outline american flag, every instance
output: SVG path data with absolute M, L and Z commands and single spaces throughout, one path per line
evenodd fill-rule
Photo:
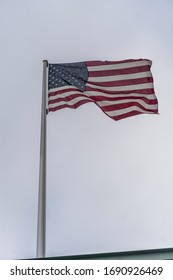
M 152 62 L 147 59 L 128 59 L 130 60 L 116 61 L 91 61 L 74 63 L 56 64 L 49 64 L 48 87 L 48 111 L 54 111 L 68 107 L 69 108 L 76 108 L 83 104 L 90 102 L 94 102 L 97 106 L 101 108 L 104 113 L 113 119 L 117 120 L 143 113 L 158 113 L 158 102 L 154 92 L 153 82 L 153 78 L 150 70 Z

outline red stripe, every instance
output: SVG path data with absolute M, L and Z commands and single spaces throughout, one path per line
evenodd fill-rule
M 153 78 L 151 77 L 147 77 L 143 78 L 134 79 L 124 80 L 113 81 L 105 82 L 88 82 L 88 84 L 101 86 L 104 87 L 104 86 L 108 88 L 109 90 L 109 87 L 123 86 L 132 85 L 140 84 L 151 83 L 153 82 Z
M 112 118 L 112 119 L 117 121 L 125 118 L 130 117 L 141 114 L 143 114 L 142 112 L 135 110 L 129 111 L 131 112 L 126 112 L 126 113 L 114 116 L 110 116 L 109 113 L 109 112 L 104 111 L 103 108 L 102 108 L 98 106 L 108 117 Z M 151 112 L 149 113 L 153 113 L 155 112 Z
M 107 106 L 102 106 L 102 108 L 103 110 L 108 112 L 109 111 L 114 111 L 123 109 L 130 108 L 130 107 L 134 106 L 138 107 L 147 112 L 153 112 L 157 113 L 159 111 L 156 109 L 148 109 L 147 107 L 147 109 L 137 102 L 133 101 L 134 102 L 129 102 L 117 104 L 115 104 Z
M 130 117 L 141 114 L 143 113 L 136 110 L 133 110 L 133 111 L 119 115 L 120 116 L 116 116 L 110 117 L 113 119 L 117 121 L 125 118 Z M 108 113 L 107 115 L 109 116 Z
M 95 102 L 89 99 L 87 100 L 83 100 L 78 102 L 73 105 L 63 104 L 64 105 L 60 105 L 58 106 L 57 104 L 57 106 L 53 108 L 49 108 L 49 111 L 54 111 L 65 108 L 70 108 L 75 109 L 84 104 L 90 102 Z
M 136 90 L 120 91 L 116 91 L 116 90 L 111 92 L 105 88 L 104 90 L 99 89 L 95 88 L 94 89 L 89 86 L 86 86 L 86 91 L 90 91 L 109 94 L 109 95 L 116 94 L 127 94 L 127 95 L 131 93 L 148 94 L 154 94 L 154 90 L 153 88 L 145 89 Z
M 107 70 L 103 71 L 105 70 L 99 71 L 88 71 L 89 78 L 90 77 L 94 77 L 111 76 L 127 74 L 131 74 L 136 73 L 146 72 L 150 71 L 150 65 L 145 65 L 147 66 L 141 66 L 130 68 L 119 69 L 113 70 Z
M 67 88 L 69 89 L 56 90 L 58 91 L 50 92 L 48 93 L 48 97 L 50 97 L 65 93 L 67 92 L 76 91 L 80 93 L 82 92 L 77 88 L 73 89 L 75 88 Z
M 104 101 L 110 101 L 110 105 L 112 101 L 113 102 L 121 100 L 128 100 L 126 99 L 138 100 L 136 99 L 143 101 L 147 104 L 157 105 L 155 104 L 159 103 L 157 101 L 157 99 L 148 99 L 145 97 L 139 97 L 133 96 L 127 97 L 129 96 L 123 97 L 118 97 L 112 98 L 99 96 L 96 96 L 92 97 L 93 100 L 97 102 Z
M 90 98 L 84 95 L 80 95 L 77 94 L 66 97 L 57 97 L 57 98 L 53 100 L 49 100 L 48 103 L 49 104 L 54 104 L 63 101 L 65 102 L 74 101 L 72 100 L 78 97 L 82 97 L 81 96 L 87 100 L 93 100 L 94 102 L 107 101 L 113 102 L 121 100 L 134 99 L 134 100 L 138 99 L 143 101 L 147 104 L 157 104 L 157 99 L 148 99 L 145 97 L 128 96 L 120 97 L 110 98 L 112 97 L 98 96 L 94 96 L 94 95 L 90 97 Z
M 115 64 L 126 63 L 131 62 L 142 61 L 146 61 L 150 62 L 150 60 L 146 59 L 126 59 L 128 60 L 113 61 L 89 61 L 85 62 L 87 66 L 95 66 L 110 65 Z
M 75 94 L 65 97 L 62 96 L 62 97 L 57 96 L 57 98 L 53 100 L 50 100 L 49 99 L 48 104 L 53 104 L 58 102 L 65 101 L 63 102 L 74 101 L 72 100 L 78 97 L 81 97 L 86 99 L 86 100 L 90 99 L 90 98 L 86 96 L 83 94 L 84 95 L 80 94 Z

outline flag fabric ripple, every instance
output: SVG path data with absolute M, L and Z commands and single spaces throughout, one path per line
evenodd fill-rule
M 101 108 L 104 113 L 113 119 L 117 120 L 143 113 L 158 113 L 158 102 L 154 92 L 153 79 L 150 69 L 152 62 L 147 59 L 128 59 L 130 60 L 116 61 L 91 61 L 74 63 L 56 64 L 49 64 L 48 85 L 48 111 L 54 111 L 68 107 L 69 108 L 76 108 L 83 104 L 90 102 L 94 102 L 97 106 Z

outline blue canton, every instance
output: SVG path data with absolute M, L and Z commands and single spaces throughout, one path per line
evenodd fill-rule
M 64 86 L 72 85 L 76 87 L 83 92 L 84 90 L 85 92 L 85 85 L 87 81 L 88 77 L 88 71 L 85 63 L 84 62 L 80 62 L 78 63 L 58 64 L 49 64 L 49 73 L 48 88 L 51 89 Z

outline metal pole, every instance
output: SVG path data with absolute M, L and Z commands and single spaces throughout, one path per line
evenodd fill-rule
M 46 240 L 46 109 L 47 79 L 47 73 L 48 61 L 44 59 L 43 64 L 43 71 L 42 92 L 42 99 L 41 120 L 41 124 L 40 145 L 40 157 L 39 178 L 39 185 L 38 204 L 38 211 L 37 232 L 37 258 L 44 258 L 45 256 Z

